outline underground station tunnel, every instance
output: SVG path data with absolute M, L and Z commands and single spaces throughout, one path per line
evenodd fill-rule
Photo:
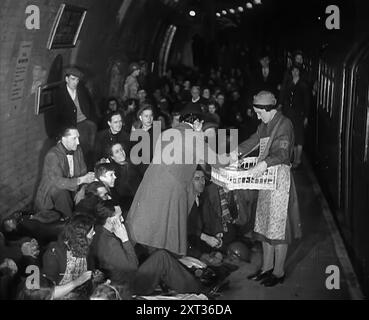
M 366 300 L 369 294 L 369 161 L 369 42 L 368 1 L 320 0 L 301 1 L 283 0 L 1 0 L 0 9 L 0 300 L 212 300 L 300 300 Z

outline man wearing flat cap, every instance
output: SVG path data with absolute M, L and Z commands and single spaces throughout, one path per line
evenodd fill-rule
M 125 81 L 124 85 L 123 100 L 125 101 L 129 99 L 138 99 L 138 92 L 139 88 L 138 77 L 140 73 L 140 66 L 136 63 L 131 63 L 129 66 L 128 71 L 128 75 Z
M 59 124 L 61 128 L 72 125 L 77 127 L 80 135 L 80 143 L 86 163 L 89 167 L 92 166 L 92 152 L 94 145 L 97 128 L 95 123 L 96 117 L 94 110 L 93 103 L 88 91 L 84 86 L 80 84 L 80 80 L 83 76 L 83 73 L 78 69 L 74 67 L 65 69 L 65 83 L 59 88 L 56 99 Z

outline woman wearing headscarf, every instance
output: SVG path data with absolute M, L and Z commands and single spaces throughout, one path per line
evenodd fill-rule
M 259 157 L 257 165 L 249 170 L 250 174 L 256 177 L 260 175 L 269 167 L 277 167 L 277 186 L 275 190 L 259 190 L 254 230 L 256 238 L 262 242 L 263 250 L 263 261 L 261 269 L 247 278 L 260 282 L 265 286 L 273 286 L 284 281 L 285 275 L 284 267 L 288 246 L 294 237 L 298 239 L 301 235 L 297 197 L 293 178 L 290 171 L 294 142 L 294 133 L 291 121 L 276 110 L 276 100 L 273 94 L 267 91 L 261 91 L 254 97 L 253 106 L 258 118 L 262 120 L 256 132 L 248 139 L 239 145 L 239 152 L 244 156 L 259 147 Z

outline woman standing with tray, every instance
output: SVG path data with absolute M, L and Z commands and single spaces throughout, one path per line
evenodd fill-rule
M 263 265 L 256 273 L 249 275 L 248 279 L 259 281 L 265 286 L 273 286 L 284 281 L 285 276 L 284 267 L 288 246 L 292 239 L 301 237 L 299 213 L 296 190 L 290 170 L 294 143 L 294 133 L 291 121 L 276 110 L 276 100 L 273 94 L 267 91 L 260 91 L 254 98 L 253 103 L 258 119 L 262 120 L 255 134 L 239 145 L 239 152 L 244 156 L 259 147 L 259 160 L 257 165 L 248 171 L 255 177 L 260 175 L 268 168 L 272 166 L 278 166 L 277 185 L 276 190 L 259 190 L 254 231 L 256 235 L 256 239 L 262 241 L 263 251 Z

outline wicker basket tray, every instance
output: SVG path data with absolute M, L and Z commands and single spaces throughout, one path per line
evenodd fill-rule
M 256 178 L 250 176 L 247 170 L 253 167 L 257 164 L 258 158 L 256 157 L 250 157 L 242 159 L 237 167 L 228 167 L 216 169 L 217 168 L 212 168 L 211 176 L 211 180 L 218 185 L 228 188 L 229 190 L 244 189 L 269 190 L 276 190 L 278 166 L 269 167 L 260 177 Z

